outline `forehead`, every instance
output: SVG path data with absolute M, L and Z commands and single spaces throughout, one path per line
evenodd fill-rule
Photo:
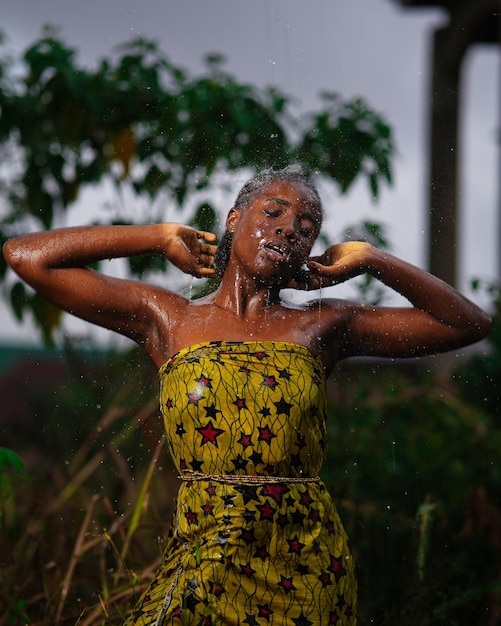
M 284 180 L 276 180 L 272 181 L 264 188 L 259 197 L 263 201 L 275 201 L 279 200 L 282 204 L 292 206 L 311 213 L 317 218 L 321 218 L 322 212 L 321 206 L 317 196 L 307 185 L 300 181 L 283 179 Z

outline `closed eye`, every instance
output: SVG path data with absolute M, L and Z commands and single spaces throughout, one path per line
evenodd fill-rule
M 281 213 L 282 212 L 278 209 L 264 209 L 264 213 L 269 216 L 272 217 L 279 217 Z

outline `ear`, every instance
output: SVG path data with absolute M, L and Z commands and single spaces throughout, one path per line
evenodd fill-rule
M 226 219 L 226 228 L 230 233 L 234 232 L 239 221 L 241 214 L 241 210 L 235 207 L 232 207 L 229 212 Z

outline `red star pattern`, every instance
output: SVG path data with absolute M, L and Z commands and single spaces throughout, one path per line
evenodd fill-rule
M 201 445 L 205 445 L 207 443 L 211 443 L 217 447 L 218 447 L 217 437 L 218 437 L 226 431 L 214 427 L 212 421 L 209 421 L 207 425 L 203 427 L 195 428 L 202 436 L 202 441 Z
M 206 515 L 213 515 L 213 511 L 214 507 L 210 503 L 206 503 L 202 506 L 202 510 L 205 514 Z
M 256 550 L 254 556 L 264 561 L 265 561 L 270 557 L 270 553 L 265 545 L 261 545 L 256 547 Z
M 337 581 L 346 574 L 346 571 L 342 564 L 342 559 L 339 557 L 331 557 L 331 563 L 328 569 L 333 573 Z
M 264 496 L 269 496 L 273 498 L 276 502 L 280 504 L 284 494 L 289 490 L 285 485 L 278 483 L 272 483 L 264 486 L 262 492 Z
M 241 438 L 237 441 L 245 448 L 246 448 L 252 445 L 252 435 L 243 433 L 241 433 Z
M 261 384 L 262 385 L 270 388 L 273 390 L 277 387 L 278 383 L 276 380 L 275 376 L 271 375 L 263 375 L 263 380 Z
M 292 591 L 297 590 L 293 583 L 293 578 L 291 577 L 285 577 L 285 576 L 281 574 L 281 578 L 279 582 L 278 583 L 279 586 L 283 588 L 286 594 L 288 594 Z
M 261 515 L 261 519 L 264 519 L 273 520 L 274 512 L 273 508 L 270 505 L 268 501 L 267 501 L 262 505 L 257 505 L 256 507 L 259 511 Z
M 240 565 L 240 569 L 242 574 L 248 578 L 252 578 L 253 574 L 255 574 L 256 570 L 251 567 L 250 563 L 244 565 Z
M 210 582 L 210 588 L 213 595 L 219 600 L 224 593 L 226 593 L 226 591 L 221 583 L 217 582 Z
M 185 514 L 185 516 L 189 525 L 191 525 L 197 523 L 197 520 L 198 518 L 196 513 L 190 510 L 188 510 Z
M 292 553 L 300 555 L 302 550 L 303 549 L 305 544 L 299 541 L 297 534 L 295 537 L 289 540 L 288 539 L 289 548 L 289 552 Z
M 237 396 L 234 402 L 233 403 L 237 408 L 239 411 L 247 408 L 245 399 Z
M 269 607 L 268 603 L 264 605 L 257 605 L 258 607 L 258 617 L 260 617 L 265 618 L 268 622 L 273 612 Z
M 269 444 L 276 435 L 272 433 L 272 432 L 269 426 L 266 426 L 262 427 L 258 427 L 259 433 L 258 441 L 264 441 Z
M 208 377 L 207 377 L 203 375 L 196 379 L 195 379 L 198 383 L 200 387 L 206 388 L 212 388 L 211 381 Z
M 254 352 L 253 356 L 255 356 L 258 360 L 262 360 L 268 357 L 268 355 L 266 352 L 260 351 L 256 351 L 258 352 Z
M 300 497 L 300 501 L 303 506 L 305 506 L 309 507 L 313 502 L 313 500 L 310 495 L 306 492 L 302 492 Z

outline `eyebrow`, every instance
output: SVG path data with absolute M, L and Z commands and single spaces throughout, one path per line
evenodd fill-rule
M 289 206 L 292 204 L 289 201 L 279 197 L 273 197 L 268 199 L 267 198 L 266 202 L 272 202 L 285 206 Z M 312 217 L 312 214 L 308 211 L 306 211 L 300 215 L 307 217 Z
M 304 211 L 299 217 L 308 219 L 314 224 L 318 224 L 320 219 L 312 213 L 308 211 Z M 279 197 L 271 197 L 264 202 L 274 202 L 281 205 L 286 206 L 290 206 L 291 204 L 289 201 Z
M 290 202 L 282 198 L 274 197 L 267 199 L 267 202 L 275 202 L 282 205 L 287 206 L 291 205 L 290 204 Z

